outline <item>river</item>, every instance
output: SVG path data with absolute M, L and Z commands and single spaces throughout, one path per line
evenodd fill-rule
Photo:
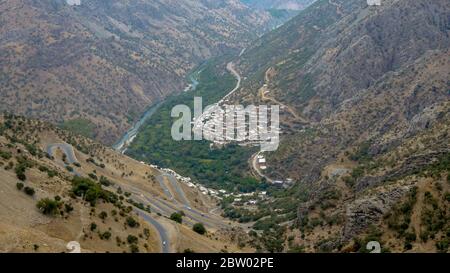
M 146 121 L 152 117 L 164 102 L 164 100 L 155 103 L 150 106 L 144 113 L 141 117 L 133 126 L 133 127 L 128 130 L 117 143 L 113 145 L 113 148 L 121 153 L 125 153 L 128 147 L 136 137 L 139 132 L 140 128 L 144 125 Z M 199 73 L 198 71 L 188 76 L 190 83 L 183 92 L 193 91 L 196 89 L 199 83 L 196 77 Z

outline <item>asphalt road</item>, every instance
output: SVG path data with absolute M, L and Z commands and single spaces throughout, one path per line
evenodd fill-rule
M 64 155 L 65 153 L 67 157 L 67 162 L 68 164 L 72 164 L 78 162 L 74 153 L 73 147 L 69 144 L 63 143 L 57 143 L 55 144 L 51 144 L 47 146 L 47 153 L 52 156 L 54 156 L 54 154 L 55 150 L 59 148 L 59 149 L 63 151 Z
M 47 147 L 46 151 L 50 156 L 55 157 L 55 152 L 58 148 L 59 149 L 66 155 L 66 162 L 63 162 L 64 166 L 65 167 L 69 165 L 71 165 L 78 162 L 78 161 L 75 155 L 72 145 L 65 143 L 56 143 L 54 144 L 49 144 Z M 81 172 L 80 174 L 74 167 L 73 173 L 77 176 L 82 176 Z
M 139 214 L 143 219 L 151 225 L 154 226 L 158 233 L 161 241 L 161 248 L 164 253 L 170 253 L 170 246 L 168 234 L 167 232 L 161 224 L 150 216 L 147 213 L 135 208 L 135 212 Z M 66 163 L 64 163 L 64 167 L 72 164 L 78 162 L 73 149 L 72 145 L 65 143 L 57 143 L 48 145 L 46 150 L 49 155 L 55 157 L 55 151 L 59 148 L 66 156 Z M 75 170 L 74 169 L 74 174 L 78 176 L 83 176 Z
M 165 253 L 170 253 L 170 249 L 169 238 L 168 234 L 164 227 L 156 220 L 149 215 L 147 213 L 135 208 L 134 211 L 148 223 L 156 228 L 157 232 L 158 232 L 160 237 L 161 243 L 162 252 Z
M 161 174 L 163 175 L 158 175 L 156 178 L 159 183 L 165 194 L 170 200 L 174 200 L 174 197 L 171 192 L 166 185 L 164 180 L 165 174 Z
M 191 207 L 191 205 L 189 201 L 186 196 L 184 191 L 179 184 L 180 182 L 172 175 L 168 174 L 164 174 L 163 177 L 167 177 L 170 183 L 177 193 L 178 197 L 182 200 L 181 201 L 185 206 L 187 208 Z M 166 187 L 165 187 L 164 191 L 166 191 L 166 190 L 170 192 L 168 188 Z M 161 183 L 165 186 L 166 186 L 165 183 Z M 172 198 L 173 200 L 173 195 Z

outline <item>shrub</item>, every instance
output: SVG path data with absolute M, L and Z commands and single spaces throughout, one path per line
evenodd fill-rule
M 73 206 L 70 204 L 64 204 L 65 210 L 68 214 L 69 213 L 74 210 Z
M 32 196 L 35 194 L 35 190 L 33 188 L 29 187 L 26 187 L 25 186 L 24 191 L 27 195 Z
M 138 238 L 136 236 L 132 235 L 128 235 L 127 240 L 128 243 L 131 244 L 137 244 L 138 242 Z
M 183 214 L 179 213 L 174 212 L 170 217 L 170 219 L 176 222 L 181 224 L 182 222 L 182 215 Z
M 16 184 L 16 186 L 18 190 L 22 190 L 24 188 L 24 184 L 19 182 L 19 183 Z
M 87 175 L 89 176 L 89 177 L 94 180 L 98 180 L 97 176 L 93 173 L 91 173 Z
M 107 231 L 105 232 L 100 234 L 100 238 L 103 240 L 108 240 L 110 239 L 112 235 L 111 232 Z
M 204 225 L 200 223 L 196 223 L 193 227 L 193 231 L 199 234 L 204 235 L 206 232 L 206 230 L 204 226 L 202 226 Z
M 134 228 L 139 226 L 139 224 L 134 218 L 130 216 L 131 217 L 127 217 L 126 220 L 126 224 L 130 227 Z
M 48 177 L 51 178 L 55 177 L 57 174 L 57 172 L 53 170 L 49 170 L 48 172 L 47 170 Z
M 93 222 L 93 223 L 90 224 L 90 230 L 93 231 L 97 229 L 97 224 Z
M 443 253 L 447 253 L 450 243 L 448 239 L 443 239 L 443 240 L 436 242 L 436 247 L 438 251 L 438 252 Z
M 103 220 L 107 218 L 108 216 L 108 214 L 104 211 L 103 211 L 99 214 L 99 218 L 101 218 Z
M 0 157 L 1 157 L 6 160 L 12 159 L 11 158 L 12 156 L 10 152 L 5 151 L 1 151 L 0 149 Z
M 19 163 L 16 167 L 15 170 L 16 175 L 19 180 L 24 181 L 26 180 L 26 176 L 25 173 L 26 169 L 26 165 L 24 164 Z
M 49 215 L 53 215 L 57 214 L 59 206 L 59 204 L 56 200 L 52 200 L 48 198 L 44 198 L 46 199 L 41 199 L 37 204 L 37 208 L 44 214 Z
M 139 253 L 139 247 L 137 245 L 133 244 L 131 246 L 130 244 L 130 249 L 131 253 Z
M 111 181 L 109 181 L 106 177 L 102 176 L 101 176 L 99 181 L 100 183 L 101 184 L 107 187 L 111 185 L 112 184 Z

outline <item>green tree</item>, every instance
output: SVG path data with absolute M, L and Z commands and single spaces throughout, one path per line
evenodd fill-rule
M 132 235 L 128 235 L 127 240 L 128 243 L 131 244 L 137 244 L 138 242 L 138 238 L 136 236 Z
M 35 194 L 35 190 L 32 188 L 27 186 L 27 187 L 24 188 L 25 193 L 30 196 L 33 196 Z
M 105 220 L 108 216 L 108 214 L 104 211 L 103 211 L 99 214 L 99 218 L 102 218 L 100 219 Z
M 126 224 L 130 227 L 134 228 L 139 226 L 139 224 L 134 218 L 130 216 L 131 217 L 127 217 L 126 220 Z
M 49 215 L 53 215 L 57 214 L 59 206 L 59 204 L 56 200 L 52 200 L 48 198 L 44 198 L 39 201 L 38 200 L 37 207 L 43 214 Z
M 183 217 L 181 213 L 174 212 L 170 217 L 170 219 L 176 222 L 181 224 L 182 222 L 182 217 Z
M 16 186 L 19 191 L 23 189 L 24 188 L 24 184 L 19 182 L 19 183 L 16 184 Z
M 90 230 L 93 231 L 97 229 L 97 224 L 93 222 L 93 223 L 90 224 Z
M 206 233 L 206 229 L 202 223 L 196 223 L 193 227 L 193 231 L 194 231 L 199 234 L 204 235 Z

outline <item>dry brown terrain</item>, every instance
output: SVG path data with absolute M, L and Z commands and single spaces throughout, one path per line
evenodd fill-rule
M 140 213 L 145 213 L 161 225 L 166 234 L 170 252 L 182 252 L 188 249 L 199 252 L 239 251 L 238 246 L 223 229 L 227 222 L 216 215 L 204 219 L 207 230 L 207 235 L 200 235 L 192 231 L 192 224 L 197 222 L 194 213 L 185 209 L 176 201 L 168 198 L 155 178 L 159 171 L 85 138 L 71 134 L 44 123 L 27 119 L 8 116 L 0 119 L 1 132 L 0 141 L 0 217 L 1 221 L 0 244 L 0 252 L 67 252 L 66 244 L 74 240 L 80 243 L 82 252 L 127 252 L 131 251 L 150 252 L 161 252 L 163 243 L 158 229 L 139 214 L 138 202 L 142 202 L 143 206 Z M 73 194 L 73 180 L 74 173 L 103 183 L 108 180 L 108 184 L 102 184 L 101 189 L 116 196 L 116 201 L 99 198 L 94 205 Z M 203 211 L 206 216 L 208 210 L 215 207 L 215 202 L 209 198 L 200 197 L 198 192 L 187 187 L 182 186 L 194 210 Z M 69 164 L 71 157 L 59 148 L 54 148 L 53 157 L 46 156 L 47 146 L 60 143 L 70 143 L 75 147 L 74 154 L 77 164 Z M 55 212 L 46 215 L 36 207 L 37 203 L 44 198 L 60 201 Z M 182 224 L 176 223 L 168 218 L 172 212 L 178 211 L 169 207 L 187 210 Z M 151 207 L 149 212 L 144 211 L 154 204 L 158 204 L 166 209 L 161 214 L 154 211 L 155 207 Z M 137 226 L 133 227 L 127 224 L 129 216 L 138 222 Z M 25 166 L 24 178 L 20 178 L 18 170 L 21 166 Z M 129 235 L 137 237 L 137 242 L 128 242 Z M 35 191 L 28 196 L 26 187 Z M 65 205 L 70 205 L 73 209 L 68 211 Z M 22 187 L 18 189 L 18 183 L 23 183 Z M 73 170 L 68 169 L 64 165 L 69 165 Z M 91 230 L 93 222 L 96 226 Z
M 271 17 L 264 11 L 253 11 L 234 0 L 206 1 L 187 0 L 183 1 L 168 0 L 110 1 L 87 0 L 77 7 L 66 5 L 64 0 L 12 0 L 0 2 L 0 85 L 1 111 L 6 110 L 19 114 L 59 124 L 66 121 L 83 122 L 79 129 L 87 135 L 109 145 L 115 142 L 141 115 L 148 106 L 174 92 L 181 92 L 187 84 L 185 77 L 190 70 L 208 58 L 242 49 L 266 27 Z

